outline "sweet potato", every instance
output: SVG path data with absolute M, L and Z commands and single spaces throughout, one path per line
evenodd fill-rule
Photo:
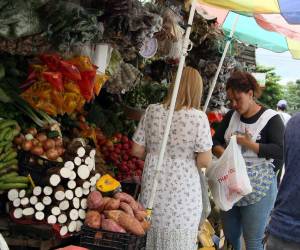
M 103 219 L 101 224 L 101 228 L 104 230 L 115 232 L 124 233 L 126 233 L 125 229 L 123 228 L 114 221 L 115 220 L 109 219 Z
M 112 198 L 108 197 L 103 197 L 101 206 L 97 209 L 100 213 L 105 209 L 105 207 L 107 204 Z
M 101 193 L 98 191 L 92 191 L 89 195 L 87 199 L 87 205 L 89 209 L 94 210 L 98 210 L 101 206 L 103 202 L 103 199 Z
M 141 225 L 145 232 L 149 230 L 150 226 L 150 222 L 148 222 L 148 221 L 144 219 L 144 220 L 140 222 Z
M 134 213 L 132 209 L 129 204 L 128 204 L 124 202 L 120 202 L 120 209 L 127 213 L 128 214 L 132 216 L 134 216 Z
M 99 212 L 94 210 L 89 210 L 86 214 L 86 216 L 84 224 L 92 228 L 96 229 L 100 229 L 101 225 L 101 216 Z
M 127 231 L 136 235 L 141 236 L 145 234 L 145 232 L 140 223 L 136 218 L 131 216 L 120 210 L 107 210 L 103 212 L 106 216 L 108 218 L 113 220 Z
M 118 192 L 120 193 L 116 193 L 114 196 L 115 199 L 119 199 L 121 202 L 125 202 L 129 204 L 129 203 L 134 202 L 136 202 L 133 197 L 128 194 L 123 192 Z
M 104 208 L 106 210 L 115 210 L 119 209 L 120 204 L 120 200 L 119 199 L 111 198 L 106 204 Z
M 147 215 L 146 211 L 135 211 L 134 214 L 136 218 L 138 221 L 142 221 L 146 219 Z

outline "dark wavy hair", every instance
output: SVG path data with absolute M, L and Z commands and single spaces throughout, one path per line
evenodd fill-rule
M 251 90 L 252 90 L 254 95 L 256 98 L 260 97 L 261 93 L 261 90 L 257 81 L 250 73 L 246 72 L 238 71 L 236 71 L 232 73 L 230 77 L 227 81 L 226 86 L 226 90 L 230 89 L 234 91 L 247 93 Z

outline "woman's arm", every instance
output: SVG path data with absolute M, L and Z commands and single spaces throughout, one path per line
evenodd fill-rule
M 210 149 L 209 151 L 203 152 L 201 152 L 197 153 L 196 163 L 198 168 L 200 169 L 202 168 L 206 168 L 210 166 L 212 159 L 212 153 Z
M 223 153 L 225 149 L 223 145 L 225 145 L 225 141 L 224 136 L 229 124 L 229 123 L 234 111 L 230 110 L 232 111 L 227 112 L 220 124 L 219 124 L 215 134 L 213 137 L 213 146 L 212 151 L 215 156 L 219 158 Z
M 131 155 L 141 159 L 145 159 L 146 154 L 145 147 L 134 142 L 133 143 L 131 153 Z
M 284 130 L 285 128 L 282 120 L 279 115 L 277 115 L 270 119 L 266 126 L 264 130 L 266 130 L 266 138 L 267 142 L 265 143 L 260 143 L 259 146 L 259 150 L 258 155 L 259 157 L 275 159 L 282 160 L 283 158 L 283 146 Z

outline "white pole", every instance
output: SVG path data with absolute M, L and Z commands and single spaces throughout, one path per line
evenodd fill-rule
M 170 129 L 173 115 L 174 111 L 179 87 L 183 69 L 186 56 L 189 44 L 189 37 L 191 32 L 191 28 L 193 21 L 195 10 L 196 0 L 193 0 L 190 11 L 189 15 L 188 24 L 183 42 L 182 53 L 180 59 L 177 73 L 171 101 L 168 114 L 166 126 L 162 142 L 160 146 L 160 152 L 158 162 L 156 168 L 155 176 L 151 193 L 150 198 L 148 201 L 147 207 L 148 219 L 152 218 L 151 217 L 152 210 L 155 196 L 158 184 L 158 178 L 159 174 L 163 161 L 165 151 L 169 134 Z
M 233 24 L 232 29 L 229 36 L 229 40 L 226 43 L 222 56 L 220 61 L 215 75 L 212 83 L 210 87 L 208 95 L 204 106 L 203 111 L 206 112 L 208 105 L 215 87 L 219 74 L 223 64 L 225 58 L 230 44 L 231 42 L 231 38 L 232 38 L 236 28 L 238 22 L 239 16 L 239 14 L 235 14 L 237 15 Z

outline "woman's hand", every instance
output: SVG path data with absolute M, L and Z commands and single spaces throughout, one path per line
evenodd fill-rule
M 251 135 L 247 129 L 244 134 L 240 134 L 236 135 L 237 143 L 242 146 L 255 152 L 256 153 L 260 152 L 259 151 L 259 144 L 253 141 L 251 137 Z

